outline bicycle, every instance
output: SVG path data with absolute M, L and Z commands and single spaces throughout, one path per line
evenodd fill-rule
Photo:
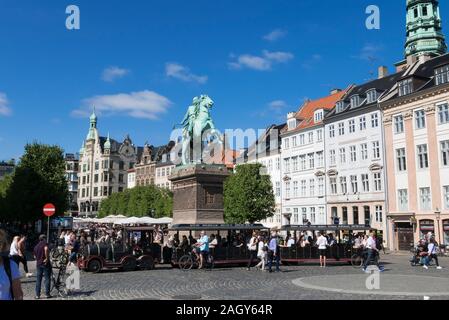
M 65 298 L 67 297 L 69 293 L 66 287 L 66 278 L 67 280 L 66 266 L 61 266 L 58 268 L 58 272 L 56 277 L 52 267 L 51 276 L 51 286 L 50 290 L 52 293 L 55 289 L 61 298 Z
M 69 255 L 67 251 L 63 248 L 53 248 L 50 252 L 50 257 L 52 262 L 52 266 L 53 264 L 57 267 L 65 266 L 68 264 L 69 260 Z
M 200 267 L 199 266 L 200 261 L 199 254 L 194 250 L 193 250 L 187 254 L 182 256 L 178 261 L 178 265 L 181 270 L 185 271 L 190 270 L 195 267 L 196 268 Z M 208 268 L 212 270 L 214 267 L 214 259 L 212 255 L 208 252 L 205 258 L 204 262 Z
M 359 251 L 351 256 L 351 265 L 355 268 L 361 268 L 364 264 L 368 254 L 364 251 L 366 250 L 360 250 L 359 248 Z M 379 252 L 376 252 L 374 256 L 371 260 L 369 264 L 378 265 L 379 261 Z

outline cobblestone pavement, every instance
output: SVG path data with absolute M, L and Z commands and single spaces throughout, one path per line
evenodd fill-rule
M 360 286 L 359 281 L 366 279 L 360 276 L 363 272 L 348 265 L 330 266 L 324 269 L 314 265 L 306 266 L 282 266 L 282 273 L 271 273 L 254 270 L 248 271 L 243 267 L 223 268 L 217 268 L 213 270 L 197 270 L 183 271 L 166 266 L 158 266 L 156 270 L 128 272 L 107 271 L 96 274 L 81 272 L 81 289 L 66 299 L 101 300 L 127 300 L 131 299 L 148 300 L 191 300 L 202 299 L 227 300 L 240 299 L 245 300 L 262 299 L 305 300 L 316 299 L 337 300 L 368 299 L 424 299 L 424 296 L 397 295 L 391 296 L 380 294 L 352 294 L 345 292 L 345 289 L 331 291 L 321 287 L 320 289 L 303 287 L 299 285 L 297 279 L 308 281 L 323 275 L 329 277 L 329 287 L 336 286 L 332 279 L 337 279 L 343 274 L 348 283 L 357 282 L 356 286 Z M 449 258 L 441 258 L 440 264 L 444 267 L 442 271 L 432 268 L 425 270 L 421 267 L 411 267 L 407 255 L 386 254 L 381 257 L 386 271 L 380 275 L 388 275 L 389 279 L 395 275 L 401 276 L 408 275 L 411 279 L 427 276 L 436 281 L 440 279 L 449 280 Z M 34 295 L 35 277 L 23 278 L 23 287 L 26 299 L 33 299 Z M 449 296 L 432 296 L 431 299 L 447 299 Z M 417 292 L 418 288 L 410 288 Z

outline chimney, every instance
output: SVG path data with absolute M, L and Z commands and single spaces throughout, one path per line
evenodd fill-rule
M 380 66 L 378 69 L 378 79 L 381 79 L 387 76 L 388 76 L 388 68 L 385 66 Z
M 332 95 L 333 95 L 342 91 L 341 89 L 335 88 L 336 89 L 332 89 L 330 93 Z

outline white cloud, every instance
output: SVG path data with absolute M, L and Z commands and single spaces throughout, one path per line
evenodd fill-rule
M 287 35 L 287 31 L 279 29 L 276 29 L 272 31 L 264 36 L 263 39 L 268 41 L 273 42 L 278 40 L 286 36 Z
M 361 49 L 359 54 L 352 56 L 352 58 L 354 58 L 358 59 L 372 62 L 373 61 L 378 60 L 378 54 L 384 49 L 384 45 L 378 44 L 366 43 L 362 49 Z
M 237 57 L 231 54 L 231 58 L 235 59 L 235 61 L 229 62 L 228 65 L 230 69 L 239 69 L 246 68 L 255 70 L 260 71 L 267 71 L 272 69 L 273 64 L 280 63 L 286 63 L 294 58 L 294 56 L 292 53 L 279 51 L 275 52 L 264 50 L 261 56 L 257 56 L 248 54 L 241 55 Z
M 289 105 L 284 101 L 282 100 L 274 100 L 268 104 L 270 110 L 277 111 L 279 111 L 283 109 Z
M 124 69 L 116 66 L 112 66 L 105 69 L 102 74 L 102 80 L 106 82 L 112 82 L 125 76 L 131 72 L 127 69 Z
M 202 84 L 206 83 L 208 81 L 208 77 L 203 75 L 203 76 L 196 75 L 192 73 L 191 73 L 189 68 L 184 66 L 177 63 L 166 63 L 166 68 L 165 72 L 167 77 L 170 77 L 187 82 L 196 82 Z
M 11 115 L 12 111 L 9 106 L 9 102 L 5 93 L 0 92 L 0 116 L 7 116 Z
M 165 113 L 172 103 L 169 99 L 153 91 L 144 90 L 146 91 L 123 93 L 112 95 L 100 95 L 89 98 L 83 100 L 82 107 L 72 111 L 72 116 L 79 117 L 85 117 L 89 115 L 92 107 L 94 107 L 99 114 L 116 115 L 124 115 L 136 118 L 141 118 L 153 120 L 158 119 L 159 114 Z

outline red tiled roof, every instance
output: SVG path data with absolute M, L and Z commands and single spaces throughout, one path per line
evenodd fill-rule
M 319 124 L 314 122 L 314 115 L 315 111 L 322 109 L 328 111 L 334 108 L 337 102 L 342 99 L 347 92 L 352 88 L 350 86 L 344 90 L 338 92 L 325 97 L 313 100 L 306 101 L 298 111 L 295 116 L 296 119 L 298 119 L 298 123 L 297 127 L 293 130 L 288 131 L 286 129 L 283 133 L 299 131 Z

